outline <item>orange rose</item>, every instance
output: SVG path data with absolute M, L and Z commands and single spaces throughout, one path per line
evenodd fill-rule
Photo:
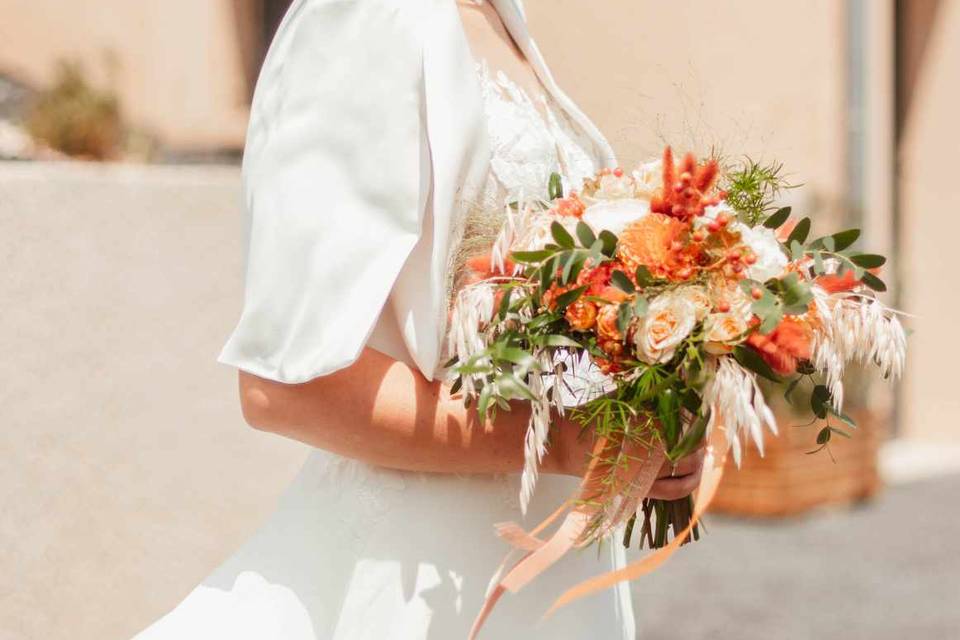
M 597 307 L 594 303 L 589 301 L 577 300 L 568 306 L 565 314 L 565 318 L 573 330 L 580 331 L 587 331 L 593 327 L 596 322 L 598 313 Z
M 604 305 L 599 311 L 597 318 L 597 332 L 602 341 L 622 341 L 623 335 L 620 331 L 618 325 L 618 305 Z

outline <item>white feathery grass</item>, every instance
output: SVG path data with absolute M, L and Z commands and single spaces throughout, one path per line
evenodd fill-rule
M 840 412 L 843 402 L 843 390 L 842 379 L 846 365 L 851 362 L 876 364 L 885 378 L 897 378 L 902 375 L 906 353 L 906 335 L 896 312 L 874 298 L 852 292 L 829 294 L 816 285 L 813 290 L 815 304 L 820 323 L 814 334 L 812 360 L 815 367 L 824 374 L 826 384 L 831 394 L 833 407 Z
M 772 433 L 777 434 L 777 426 L 775 418 L 765 401 L 763 394 L 758 385 L 755 374 L 745 369 L 730 356 L 721 356 L 707 361 L 712 374 L 704 389 L 703 398 L 704 407 L 712 409 L 708 426 L 708 432 L 712 430 L 718 419 L 722 423 L 736 463 L 739 467 L 742 459 L 741 435 L 752 438 L 762 456 L 763 454 L 763 426 L 766 425 Z
M 536 399 L 530 402 L 531 413 L 524 444 L 524 466 L 521 478 L 520 500 L 521 512 L 525 515 L 536 486 L 539 475 L 539 467 L 547 450 L 547 443 L 551 422 L 550 383 L 538 372 L 533 372 L 528 379 L 528 386 Z M 541 354 L 541 365 L 550 365 L 549 355 Z
M 496 284 L 489 282 L 480 282 L 463 287 L 458 294 L 451 315 L 448 336 L 448 354 L 457 357 L 460 363 L 465 363 L 487 347 L 486 329 L 494 315 Z M 463 375 L 463 390 L 467 397 L 474 397 L 482 384 L 482 376 L 471 374 Z

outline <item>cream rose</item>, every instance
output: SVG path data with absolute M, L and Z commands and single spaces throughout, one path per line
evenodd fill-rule
M 599 177 L 598 183 L 598 187 L 593 197 L 600 200 L 610 200 L 634 198 L 634 180 L 632 176 L 625 174 L 618 176 L 613 173 L 608 173 Z
M 602 201 L 588 207 L 581 218 L 585 222 L 597 233 L 606 230 L 618 235 L 631 223 L 649 214 L 649 201 L 629 198 L 617 200 Z
M 636 197 L 645 198 L 651 198 L 654 194 L 662 185 L 662 159 L 640 165 L 632 174 L 635 186 L 634 188 Z
M 689 335 L 697 322 L 696 311 L 692 302 L 682 296 L 668 293 L 655 298 L 650 304 L 646 314 L 636 328 L 634 339 L 639 359 L 649 364 L 664 363 L 672 358 L 678 345 Z
M 698 285 L 691 285 L 676 290 L 673 294 L 689 301 L 693 306 L 696 318 L 698 322 L 703 320 L 712 309 L 712 301 L 705 287 Z
M 730 351 L 730 345 L 740 342 L 749 326 L 744 314 L 737 312 L 710 314 L 704 324 L 704 332 L 705 349 L 710 353 L 719 355 Z

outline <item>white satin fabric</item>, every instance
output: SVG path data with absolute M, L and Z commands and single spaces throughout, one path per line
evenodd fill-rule
M 265 62 L 254 100 L 244 161 L 244 177 L 248 235 L 245 302 L 238 325 L 221 353 L 220 361 L 272 380 L 296 384 L 352 364 L 366 345 L 417 366 L 430 380 L 437 374 L 446 323 L 451 245 L 468 203 L 476 201 L 488 171 L 490 153 L 481 95 L 468 45 L 454 0 L 297 0 L 282 25 Z M 553 99 L 593 141 L 591 152 L 608 165 L 614 154 L 597 129 L 558 88 L 526 30 L 522 12 L 514 0 L 493 2 Z
M 305 379 L 347 364 L 363 346 L 366 332 L 340 324 L 348 339 L 338 342 L 325 326 L 331 294 L 346 296 L 345 306 L 373 322 L 378 311 L 357 296 L 350 264 L 375 259 L 381 270 L 365 272 L 364 286 L 382 291 L 388 302 L 370 338 L 378 349 L 402 351 L 429 376 L 435 371 L 439 325 L 427 321 L 433 311 L 445 310 L 450 274 L 437 270 L 450 264 L 460 242 L 474 240 L 473 216 L 485 216 L 507 197 L 542 187 L 543 179 L 556 170 L 575 183 L 610 161 L 609 148 L 557 92 L 511 1 L 496 6 L 545 82 L 546 97 L 527 96 L 506 78 L 471 59 L 453 1 L 429 3 L 434 27 L 443 23 L 449 29 L 424 46 L 424 69 L 441 67 L 462 77 L 436 76 L 440 87 L 458 86 L 463 94 L 422 91 L 418 121 L 428 130 L 443 130 L 450 140 L 429 136 L 428 164 L 417 172 L 383 171 L 385 184 L 354 175 L 336 162 L 341 152 L 352 162 L 363 162 L 361 150 L 343 150 L 354 135 L 382 160 L 397 151 L 377 147 L 347 115 L 342 136 L 332 122 L 323 137 L 301 140 L 292 121 L 254 119 L 253 153 L 247 158 L 248 198 L 252 198 L 251 261 L 247 277 L 253 279 L 242 322 L 225 351 L 234 363 L 277 380 Z M 315 450 L 274 514 L 242 548 L 194 590 L 176 609 L 138 636 L 138 640 L 327 640 L 444 640 L 465 638 L 494 572 L 508 548 L 493 535 L 493 523 L 519 519 L 518 475 L 486 477 L 407 473 L 377 468 Z M 521 593 L 504 597 L 480 635 L 483 639 L 628 640 L 636 637 L 628 585 L 574 604 L 543 623 L 539 619 L 565 587 L 624 563 L 623 550 L 617 546 L 573 554 Z M 259 89 L 258 103 L 289 103 L 308 79 L 295 73 L 313 67 L 302 55 L 317 55 L 312 43 L 324 34 L 296 32 L 326 24 L 332 14 L 313 15 L 313 11 L 366 11 L 390 1 L 306 1 L 295 4 L 272 51 L 267 73 L 280 74 Z M 574 478 L 541 477 L 526 524 L 538 522 L 576 490 Z M 328 180 L 321 174 L 308 181 L 307 172 L 328 166 L 350 186 L 335 186 L 337 201 L 357 208 L 356 216 L 325 223 L 306 219 L 343 210 L 323 205 Z M 380 132 L 391 145 L 417 128 L 393 113 L 381 116 L 401 131 Z M 341 269 L 335 282 L 315 259 L 310 243 L 319 243 Z M 311 45 L 283 64 L 274 59 L 300 38 Z M 424 96 L 438 102 L 440 125 L 423 116 Z M 365 120 L 392 109 L 392 102 L 377 109 L 356 97 Z M 426 170 L 431 178 L 426 188 L 399 184 Z M 467 199 L 453 178 L 464 174 L 476 181 Z M 339 354 L 332 360 L 309 342 L 323 339 Z M 301 315 L 288 319 L 270 306 L 275 299 Z M 372 48 L 396 32 L 382 24 L 380 37 L 363 40 Z M 421 234 L 411 246 L 407 225 L 419 216 Z M 269 292 L 270 277 L 293 277 L 293 281 L 276 283 L 277 293 Z M 291 137 L 266 154 L 269 139 Z M 396 275 L 382 271 L 390 261 L 400 261 Z M 410 16 L 396 11 L 393 18 L 413 26 Z M 409 71 L 405 66 L 386 62 L 396 74 Z M 268 315 L 277 336 L 261 325 Z M 422 215 L 415 212 L 414 201 L 427 204 Z M 370 254 L 369 242 L 389 256 Z M 261 244 L 280 252 L 260 255 Z M 339 139 L 340 147 L 316 149 Z M 281 148 L 303 157 L 286 158 Z M 296 234 L 279 226 L 294 223 Z

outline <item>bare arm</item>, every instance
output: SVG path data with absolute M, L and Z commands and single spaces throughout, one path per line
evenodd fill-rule
M 276 433 L 337 454 L 394 469 L 446 473 L 497 473 L 521 471 L 523 464 L 523 442 L 530 411 L 521 403 L 516 403 L 511 411 L 497 413 L 496 426 L 479 424 L 476 411 L 464 407 L 461 398 L 451 398 L 445 384 L 427 381 L 417 370 L 367 348 L 352 366 L 303 384 L 287 385 L 240 372 L 240 395 L 245 420 L 255 428 Z M 579 426 L 561 419 L 556 425 L 542 471 L 553 474 L 582 475 L 587 461 L 590 445 L 589 438 L 578 438 Z M 691 465 L 687 462 L 680 477 L 664 479 L 670 494 L 687 495 L 694 487 Z

